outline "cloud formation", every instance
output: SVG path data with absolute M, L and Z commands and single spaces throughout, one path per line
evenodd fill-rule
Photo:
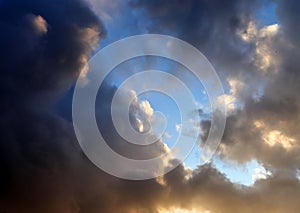
M 0 24 L 1 68 L 0 91 L 2 100 L 0 126 L 0 210 L 8 213 L 31 212 L 83 213 L 102 212 L 139 213 L 176 212 L 176 208 L 188 211 L 217 213 L 250 212 L 294 213 L 299 211 L 300 183 L 296 175 L 300 165 L 299 130 L 300 99 L 298 94 L 300 81 L 299 68 L 300 49 L 298 24 L 300 7 L 299 1 L 276 1 L 280 25 L 271 25 L 260 28 L 256 25 L 254 14 L 259 7 L 259 3 L 252 1 L 207 1 L 203 0 L 171 1 L 163 0 L 153 1 L 135 0 L 130 2 L 131 8 L 144 11 L 147 27 L 150 32 L 174 34 L 195 45 L 207 55 L 228 84 L 228 93 L 226 97 L 232 105 L 219 153 L 220 157 L 241 163 L 255 159 L 269 171 L 264 178 L 257 180 L 253 186 L 247 187 L 232 183 L 211 164 L 203 165 L 193 171 L 181 165 L 163 177 L 144 181 L 126 181 L 111 176 L 96 168 L 85 156 L 78 145 L 71 124 L 66 115 L 70 109 L 63 108 L 62 117 L 56 113 L 53 106 L 70 88 L 104 35 L 105 31 L 101 22 L 85 3 L 79 0 L 23 1 L 0 1 Z M 115 151 L 136 159 L 147 159 L 166 151 L 162 140 L 149 147 L 142 150 L 128 144 L 115 132 L 110 115 L 110 102 L 116 88 L 106 83 L 98 94 L 96 111 L 100 129 Z M 136 100 L 132 105 L 131 120 L 137 130 L 144 130 L 153 114 L 153 110 L 147 101 L 140 102 Z M 209 132 L 210 120 L 203 120 L 201 124 L 203 141 Z M 166 159 L 161 170 L 176 163 L 177 159 Z M 109 20 L 114 16 L 103 13 Z
M 298 87 L 299 75 L 297 71 L 300 63 L 296 60 L 299 54 L 299 42 L 293 39 L 296 32 L 289 29 L 294 19 L 294 14 L 279 2 L 278 7 L 279 20 L 284 19 L 280 27 L 274 24 L 266 26 L 259 30 L 254 26 L 250 27 L 252 30 L 246 32 L 251 35 L 245 35 L 246 41 L 255 44 L 255 55 L 254 63 L 257 67 L 257 72 L 262 72 L 262 76 L 263 82 L 262 87 L 264 88 L 261 94 L 248 96 L 244 103 L 244 107 L 235 111 L 228 119 L 221 147 L 221 151 L 224 155 L 224 157 L 243 162 L 253 159 L 257 159 L 265 165 L 275 170 L 291 170 L 294 175 L 299 168 L 299 129 L 297 124 L 299 117 L 299 97 L 297 93 Z M 288 5 L 290 4 L 299 9 L 299 5 L 292 1 Z M 208 127 L 203 121 L 203 129 Z

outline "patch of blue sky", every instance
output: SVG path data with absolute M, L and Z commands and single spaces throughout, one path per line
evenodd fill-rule
M 149 21 L 144 18 L 143 11 L 135 9 L 134 9 L 128 5 L 127 1 L 120 1 L 119 3 L 123 5 L 118 10 L 112 11 L 111 18 L 107 20 L 104 20 L 104 25 L 107 31 L 106 36 L 101 42 L 101 47 L 104 47 L 114 42 L 127 37 L 135 35 L 147 33 L 148 31 L 146 22 L 148 22 Z
M 224 174 L 225 174 L 228 179 L 232 182 L 240 184 L 247 186 L 253 185 L 256 179 L 264 176 L 268 174 L 267 173 L 263 167 L 255 160 L 253 160 L 244 164 L 239 164 L 222 160 L 221 160 L 217 157 L 215 157 L 213 163 L 216 168 Z
M 184 163 L 183 161 L 185 167 L 192 169 L 196 169 L 198 166 L 203 164 L 203 162 L 201 162 L 201 148 L 197 145 L 199 144 L 195 144 L 193 148 L 187 157 L 184 161 Z
M 258 25 L 259 28 L 269 25 L 276 24 L 280 24 L 280 22 L 277 17 L 276 12 L 277 6 L 275 2 L 268 0 L 264 0 L 261 2 L 262 6 L 260 9 L 256 11 L 255 15 Z
M 297 170 L 297 171 L 296 175 L 299 180 L 300 180 L 300 170 Z

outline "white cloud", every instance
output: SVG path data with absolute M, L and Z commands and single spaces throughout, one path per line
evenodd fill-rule
M 245 29 L 239 32 L 238 33 L 242 39 L 243 40 L 247 42 L 250 42 L 256 39 L 257 35 L 257 30 L 258 32 L 256 25 L 253 21 L 249 22 L 247 29 Z
M 294 138 L 290 137 L 289 137 L 282 132 L 278 130 L 274 129 L 269 129 L 263 121 L 257 120 L 253 122 L 254 126 L 255 127 L 261 130 L 262 134 L 262 138 L 265 143 L 266 143 L 271 147 L 278 146 L 278 145 L 283 147 L 284 149 L 289 150 L 296 144 L 296 140 Z
M 235 97 L 237 97 L 239 92 L 242 90 L 243 90 L 243 89 L 245 86 L 244 82 L 241 81 L 237 79 L 230 79 L 229 78 L 228 83 L 230 86 L 230 94 Z
M 166 132 L 163 134 L 164 137 L 168 139 L 172 138 L 172 135 L 170 133 Z
M 265 37 L 274 36 L 278 33 L 279 27 L 279 25 L 277 24 L 272 24 L 274 25 L 269 25 L 262 28 L 259 32 L 259 37 L 261 38 Z
M 225 94 L 220 96 L 219 96 L 217 100 L 220 105 L 224 103 L 225 103 L 227 110 L 228 111 L 232 111 L 236 108 L 235 104 L 236 98 L 232 95 Z
M 267 179 L 270 175 L 271 177 L 271 172 L 267 170 L 262 166 L 255 168 L 254 171 L 254 175 L 253 173 L 252 178 L 253 182 L 257 181 L 255 180 L 263 179 Z
M 287 150 L 291 149 L 296 141 L 295 139 L 287 136 L 282 133 L 281 131 L 277 130 L 272 130 L 264 135 L 263 139 L 266 143 L 272 147 L 276 145 L 280 145 Z
M 98 47 L 100 38 L 100 32 L 96 29 L 89 27 L 82 29 L 80 32 L 82 40 L 85 41 L 86 45 L 90 48 L 94 50 Z
M 139 102 L 141 103 L 139 105 L 140 107 L 148 117 L 151 117 L 152 116 L 154 111 L 149 102 L 149 101 L 146 100 L 146 101 Z
M 274 24 L 265 26 L 260 29 L 259 29 L 253 21 L 250 21 L 246 29 L 237 33 L 240 35 L 241 39 L 245 41 L 245 42 L 252 43 L 255 45 L 255 54 L 254 56 L 255 64 L 259 70 L 265 73 L 272 67 L 274 68 L 279 62 L 278 60 L 280 60 L 276 56 L 276 51 L 272 48 L 274 48 L 273 42 L 273 38 L 278 34 L 280 27 L 278 24 Z M 274 70 L 276 69 L 271 69 Z
M 47 23 L 46 21 L 42 16 L 38 15 L 28 14 L 27 16 L 30 21 L 38 34 L 40 35 L 45 34 L 48 32 Z
M 181 126 L 181 124 L 176 124 L 175 127 L 175 128 L 178 133 L 181 129 L 182 124 Z
M 255 44 L 256 44 L 256 66 L 261 70 L 265 72 L 266 70 L 272 66 L 277 64 L 278 62 L 274 53 L 275 51 L 273 48 L 272 42 L 272 38 L 277 34 L 279 29 L 279 25 L 277 24 L 273 24 L 275 25 L 270 25 L 262 28 L 259 32 L 258 34 L 258 38 Z

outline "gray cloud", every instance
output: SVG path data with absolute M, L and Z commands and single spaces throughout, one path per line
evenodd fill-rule
M 293 11 L 298 9 L 298 4 L 291 1 L 286 5 L 282 5 L 279 1 L 278 8 L 279 19 L 282 23 L 276 35 L 272 37 L 268 45 L 272 52 L 277 54 L 273 57 L 271 56 L 270 60 L 276 60 L 276 65 L 267 70 L 264 77 L 264 90 L 258 99 L 249 95 L 243 108 L 235 111 L 228 119 L 221 147 L 221 152 L 224 157 L 243 162 L 247 161 L 251 159 L 256 159 L 276 171 L 283 171 L 290 170 L 295 172 L 299 167 L 299 129 L 297 124 L 299 119 L 299 97 L 298 93 L 299 89 L 299 73 L 298 75 L 299 63 L 297 59 L 299 56 L 299 43 L 294 38 L 297 31 L 290 29 L 295 18 L 296 14 L 290 13 L 289 4 L 293 5 L 294 9 Z M 207 132 L 207 120 L 201 125 L 205 129 L 204 133 Z
M 256 50 L 255 40 L 246 42 L 241 39 L 239 33 L 248 26 L 257 7 L 256 3 L 245 1 L 195 1 L 189 0 L 184 3 L 177 1 L 133 1 L 131 6 L 137 9 L 145 10 L 149 19 L 149 31 L 173 33 L 199 47 L 214 63 L 225 79 L 237 79 L 250 88 L 254 88 L 262 83 L 264 90 L 260 97 L 253 98 L 253 89 L 247 90 L 239 84 L 237 93 L 231 93 L 243 102 L 243 107 L 236 109 L 230 114 L 220 150 L 220 155 L 225 158 L 242 163 L 251 159 L 256 159 L 274 173 L 267 180 L 258 180 L 252 187 L 245 187 L 232 183 L 210 164 L 202 166 L 192 172 L 181 165 L 161 178 L 144 181 L 125 181 L 111 176 L 96 168 L 85 156 L 78 145 L 70 122 L 53 112 L 52 105 L 72 84 L 104 32 L 102 24 L 86 5 L 80 1 L 66 1 L 51 1 L 10 1 L 0 2 L 1 49 L 1 69 L 0 92 L 2 100 L 0 125 L 1 129 L 0 140 L 0 211 L 11 212 L 129 212 L 158 212 L 168 208 L 172 212 L 175 208 L 203 210 L 213 212 L 270 212 L 274 213 L 297 212 L 299 208 L 300 185 L 295 173 L 299 167 L 299 98 L 298 93 L 299 77 L 298 70 L 299 46 L 297 24 L 300 9 L 298 1 L 278 1 L 277 13 L 281 23 L 280 30 L 269 42 L 272 51 L 276 51 L 276 59 L 280 59 L 273 70 L 269 69 L 266 73 L 261 73 L 253 56 Z M 160 141 L 150 149 L 138 151 L 124 142 L 114 131 L 109 114 L 109 103 L 116 88 L 104 84 L 103 93 L 98 96 L 98 118 L 105 122 L 101 130 L 113 149 L 134 158 L 148 158 L 159 154 L 164 150 Z M 139 105 L 135 105 L 132 114 L 147 118 Z M 207 120 L 202 122 L 203 139 L 211 123 Z M 172 159 L 169 164 L 175 163 L 177 159 Z

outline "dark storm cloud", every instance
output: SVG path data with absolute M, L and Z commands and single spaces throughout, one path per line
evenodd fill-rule
M 71 126 L 62 119 L 50 112 L 51 106 L 61 93 L 73 83 L 92 51 L 98 44 L 99 39 L 105 34 L 101 23 L 98 19 L 82 1 L 36 1 L 30 0 L 28 1 L 0 1 L 0 44 L 1 48 L 0 59 L 1 75 L 0 86 L 1 102 L 0 165 L 1 171 L 0 184 L 1 192 L 0 211 L 17 212 L 74 212 L 76 208 L 72 191 L 72 179 L 69 172 L 72 168 L 71 164 L 74 160 L 74 155 L 80 155 Z
M 150 21 L 148 27 L 150 33 L 164 33 L 176 36 L 192 44 L 205 54 L 212 63 L 221 70 L 217 69 L 217 71 L 229 71 L 228 75 L 234 75 L 246 67 L 250 66 L 249 61 L 251 60 L 250 55 L 247 54 L 252 47 L 243 44 L 237 34 L 237 32 L 245 27 L 253 16 L 253 12 L 260 4 L 255 1 L 239 1 L 235 0 L 227 1 L 209 1 L 187 0 L 188 1 L 174 0 L 169 1 L 161 0 L 150 1 L 144 0 L 132 0 L 131 3 L 133 7 L 145 10 Z M 235 62 L 237 61 L 241 62 L 237 65 Z
M 282 60 L 279 73 L 269 73 L 264 95 L 257 101 L 248 96 L 244 109 L 234 111 L 228 119 L 223 144 L 227 149 L 222 154 L 229 158 L 241 162 L 253 158 L 277 168 L 285 168 L 292 171 L 284 177 L 278 173 L 267 179 L 259 181 L 249 188 L 231 183 L 226 177 L 210 165 L 204 165 L 193 171 L 188 170 L 181 165 L 162 178 L 143 181 L 125 181 L 111 176 L 98 169 L 85 157 L 77 143 L 71 124 L 63 118 L 53 113 L 52 105 L 63 92 L 71 86 L 103 34 L 103 27 L 97 18 L 84 3 L 78 0 L 30 1 L 0 1 L 0 21 L 1 71 L 0 90 L 1 94 L 0 145 L 0 210 L 9 213 L 29 212 L 62 213 L 70 212 L 91 213 L 95 212 L 156 213 L 160 210 L 169 209 L 171 213 L 175 208 L 210 210 L 210 212 L 269 212 L 276 213 L 289 212 L 293 213 L 299 210 L 300 185 L 295 170 L 299 164 L 298 133 L 299 107 L 298 84 L 299 80 L 298 63 L 299 50 L 295 20 L 300 10 L 297 1 L 279 2 L 278 13 L 283 24 L 282 29 L 283 42 L 287 41 L 292 47 L 279 42 L 274 43 L 277 49 L 281 50 L 279 55 Z M 248 75 L 245 71 L 247 66 L 252 71 L 254 65 L 248 61 L 253 50 L 244 52 L 240 47 L 252 48 L 252 44 L 242 44 L 236 34 L 238 29 L 246 27 L 256 6 L 252 1 L 188 1 L 136 1 L 132 4 L 138 8 L 146 8 L 153 23 L 149 29 L 153 32 L 169 31 L 174 33 L 203 49 L 216 64 L 225 66 L 226 75 Z M 274 148 L 262 142 L 261 135 L 274 129 L 278 129 L 289 136 L 297 139 L 295 149 L 289 151 L 279 146 Z M 116 88 L 104 84 L 102 96 L 98 97 L 99 105 L 99 116 L 109 114 L 109 103 Z M 105 133 L 108 139 L 113 139 L 111 146 L 121 152 L 128 148 L 117 146 L 122 142 L 112 129 L 110 118 L 103 117 Z M 140 152 L 140 157 L 128 152 L 131 157 L 144 158 L 150 157 L 162 151 L 162 147 L 157 146 L 150 152 Z M 257 120 L 262 120 L 265 124 L 265 129 L 255 128 L 253 122 Z M 202 127 L 207 130 L 210 125 L 208 121 L 204 121 Z M 141 110 L 137 105 L 134 110 Z M 66 115 L 65 110 L 59 114 Z M 175 159 L 169 163 L 176 163 Z
M 1 1 L 0 14 L 0 19 L 1 35 L 0 39 L 1 53 L 1 79 L 0 86 L 2 95 L 15 100 L 24 100 L 40 93 L 55 91 L 66 88 L 77 76 L 84 64 L 84 57 L 88 57 L 100 37 L 104 34 L 104 30 L 98 19 L 83 2 L 77 0 L 73 1 L 68 0 L 62 1 L 15 1 Z
M 52 106 L 58 99 L 74 82 L 104 33 L 102 25 L 98 19 L 82 1 L 67 1 L 1 1 L 0 14 L 1 40 L 1 77 L 0 88 L 2 101 L 1 108 L 0 175 L 0 211 L 11 212 L 62 212 L 126 212 L 133 209 L 151 210 L 151 199 L 162 187 L 154 180 L 136 183 L 119 180 L 106 174 L 97 168 L 85 157 L 77 143 L 73 129 L 69 122 L 53 113 Z M 99 98 L 101 115 L 108 114 L 110 100 L 115 88 L 105 85 L 105 95 Z M 110 129 L 106 129 L 105 135 L 112 140 L 111 146 L 121 151 L 125 148 L 119 148 L 118 142 L 124 142 Z M 148 152 L 139 152 L 141 157 L 153 156 Z M 164 147 L 156 148 L 153 153 L 161 152 Z M 111 123 L 107 120 L 105 124 L 110 128 Z M 143 191 L 148 186 L 148 195 Z M 69 114 L 63 110 L 62 115 Z

